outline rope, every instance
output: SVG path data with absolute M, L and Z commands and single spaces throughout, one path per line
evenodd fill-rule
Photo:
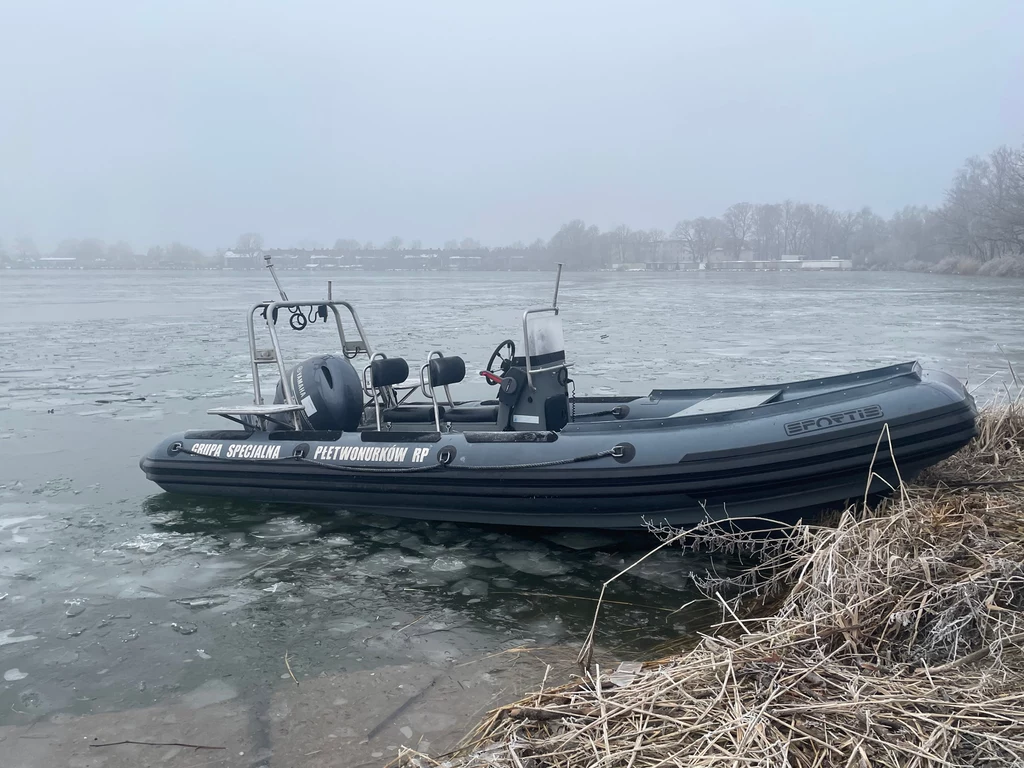
M 368 467 L 356 465 L 337 465 L 296 455 L 286 456 L 273 459 L 254 459 L 211 456 L 193 451 L 182 446 L 175 451 L 209 460 L 229 462 L 233 464 L 246 463 L 264 465 L 270 463 L 293 462 L 303 463 L 334 471 L 374 474 L 400 474 L 424 472 L 442 469 L 450 469 L 470 471 L 484 471 L 530 469 L 558 466 L 595 460 L 611 456 L 621 455 L 621 449 L 615 447 L 594 453 L 575 457 L 541 462 L 501 465 L 475 466 L 457 466 L 440 462 L 414 467 Z
M 507 465 L 485 466 L 459 466 L 450 468 L 469 471 L 474 470 L 482 471 L 497 470 L 529 469 L 564 465 L 599 459 L 605 457 L 617 455 L 618 448 L 611 448 L 596 453 L 564 459 L 541 462 Z
M 423 472 L 442 469 L 446 466 L 440 463 L 426 464 L 414 467 L 366 467 L 354 465 L 336 465 L 302 457 L 296 457 L 301 463 L 308 464 L 333 471 L 376 474 L 402 474 Z

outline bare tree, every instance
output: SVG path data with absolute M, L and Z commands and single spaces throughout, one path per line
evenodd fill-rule
M 622 264 L 626 262 L 626 257 L 629 252 L 634 239 L 632 230 L 627 225 L 621 225 L 608 234 L 608 237 L 612 259 L 614 262 Z
M 782 248 L 786 254 L 797 254 L 801 249 L 801 242 L 803 238 L 802 230 L 804 223 L 805 214 L 800 204 L 790 200 L 786 200 L 780 205 L 781 218 L 780 223 L 782 239 Z
M 679 222 L 673 230 L 673 237 L 682 241 L 696 263 L 707 263 L 711 253 L 716 247 L 722 232 L 722 225 L 719 219 L 700 217 L 696 219 Z
M 264 244 L 263 237 L 257 233 L 250 232 L 240 235 L 236 241 L 235 252 L 252 258 L 256 258 L 260 256 L 264 248 Z
M 756 221 L 755 208 L 750 203 L 742 202 L 733 205 L 724 213 L 723 219 L 726 235 L 726 247 L 737 260 L 746 245 L 747 237 L 753 234 Z
M 840 258 L 847 259 L 850 255 L 850 242 L 858 216 L 852 212 L 835 213 L 835 223 L 834 236 L 835 254 Z
M 597 260 L 600 247 L 600 230 L 595 226 L 587 226 L 583 220 L 577 219 L 564 224 L 548 243 L 548 249 L 567 262 L 570 267 L 582 267 Z
M 122 266 L 134 266 L 134 251 L 130 245 L 124 241 L 120 241 L 107 247 L 106 258 L 111 265 Z
M 39 253 L 32 239 L 27 237 L 18 237 L 14 242 L 12 249 L 12 254 L 21 260 L 25 261 L 35 259 Z
M 975 157 L 969 159 L 955 177 L 939 215 L 944 224 L 945 236 L 950 249 L 954 252 L 984 261 L 1015 253 L 1024 253 L 1024 149 L 1016 150 L 1003 146 L 994 151 L 988 159 Z
M 780 224 L 782 219 L 781 206 L 774 204 L 757 205 L 755 213 L 754 231 L 757 255 L 760 260 L 774 260 L 780 257 L 782 250 Z

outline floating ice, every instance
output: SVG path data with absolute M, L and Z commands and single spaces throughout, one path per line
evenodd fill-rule
M 341 619 L 332 623 L 328 628 L 328 632 L 339 633 L 349 633 L 369 626 L 369 622 L 359 618 L 351 617 Z
M 21 672 L 17 667 L 4 672 L 4 681 L 16 681 L 21 680 L 27 677 L 27 673 Z
M 314 539 L 319 535 L 319 526 L 307 523 L 295 517 L 273 520 L 252 530 L 249 535 L 265 545 L 284 545 L 297 543 Z
M 19 526 L 23 523 L 30 521 L 30 520 L 45 519 L 45 516 L 39 515 L 32 515 L 30 516 L 10 517 L 0 518 L 0 530 L 4 530 L 13 526 Z
M 515 570 L 532 575 L 543 576 L 549 576 L 563 574 L 569 571 L 568 566 L 549 557 L 545 553 L 525 551 L 509 551 L 496 553 L 499 560 Z
M 448 590 L 449 594 L 460 594 L 464 596 L 475 597 L 487 597 L 489 589 L 487 582 L 477 579 L 471 578 L 467 578 L 455 582 Z
M 14 632 L 13 628 L 8 630 L 0 630 L 0 647 L 8 645 L 36 640 L 38 636 L 28 635 L 16 637 L 12 636 Z
M 444 555 L 435 559 L 431 566 L 431 570 L 442 572 L 452 572 L 462 570 L 467 567 L 466 563 L 461 559 L 448 555 Z
M 202 597 L 184 598 L 173 601 L 178 604 L 196 610 L 222 605 L 230 601 L 227 596 L 216 595 Z
M 385 551 L 373 554 L 357 563 L 359 570 L 370 576 L 384 576 L 408 566 L 407 556 L 395 551 Z M 420 562 L 417 558 L 411 562 Z

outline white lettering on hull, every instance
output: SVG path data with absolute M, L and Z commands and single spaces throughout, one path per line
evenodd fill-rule
M 358 462 L 374 464 L 399 464 L 408 463 L 419 464 L 425 462 L 431 451 L 428 447 L 413 447 L 394 445 L 383 446 L 317 445 L 313 451 L 311 458 L 317 461 L 344 462 Z M 273 460 L 281 458 L 281 446 L 264 443 L 218 443 L 207 442 L 192 444 L 188 449 L 189 453 L 207 457 L 247 460 Z
M 281 445 L 257 444 L 230 444 L 227 449 L 226 458 L 265 460 L 271 460 L 280 458 Z
M 389 464 L 406 462 L 408 457 L 412 463 L 423 463 L 430 452 L 429 448 L 414 448 L 410 457 L 410 448 L 397 445 L 381 446 L 357 446 L 319 445 L 313 451 L 312 460 L 323 461 L 385 463 Z
M 220 457 L 222 452 L 223 447 L 223 443 L 193 443 L 189 450 L 194 454 L 212 457 Z

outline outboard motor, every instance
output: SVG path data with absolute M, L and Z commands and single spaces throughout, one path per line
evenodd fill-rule
M 294 396 L 304 408 L 304 419 L 313 430 L 324 430 L 357 431 L 363 412 L 363 391 L 359 375 L 347 359 L 328 354 L 310 358 L 290 369 L 287 375 Z M 286 402 L 283 385 L 279 380 L 274 402 L 279 404 Z

